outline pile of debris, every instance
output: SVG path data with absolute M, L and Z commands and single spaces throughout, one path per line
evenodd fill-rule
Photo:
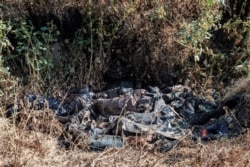
M 24 108 L 29 108 L 33 112 L 36 110 L 41 113 L 49 110 L 53 114 L 52 119 L 60 123 L 62 128 L 61 133 L 60 142 L 63 146 L 68 147 L 83 140 L 87 144 L 88 148 L 100 150 L 110 147 L 121 147 L 128 144 L 139 144 L 148 150 L 168 151 L 172 148 L 182 139 L 188 137 L 193 139 L 210 140 L 216 139 L 220 137 L 229 137 L 236 136 L 243 132 L 245 127 L 249 127 L 249 122 L 239 122 L 238 120 L 242 113 L 235 109 L 240 102 L 244 101 L 244 96 L 241 94 L 236 94 L 227 98 L 222 101 L 217 100 L 216 93 L 212 93 L 213 100 L 202 99 L 195 96 L 190 88 L 186 85 L 178 85 L 160 90 L 156 87 L 149 87 L 149 89 L 135 89 L 122 86 L 102 92 L 93 93 L 88 88 L 82 89 L 72 101 L 68 100 L 61 100 L 54 98 L 47 98 L 37 95 L 26 95 L 23 99 L 19 100 L 14 104 L 8 107 L 6 114 L 9 117 L 16 113 L 20 115 L 27 112 Z

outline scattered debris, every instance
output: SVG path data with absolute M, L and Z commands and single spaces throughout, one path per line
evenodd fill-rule
M 139 143 L 144 145 L 149 150 L 168 151 L 177 144 L 179 140 L 183 139 L 188 136 L 194 139 L 209 140 L 214 140 L 220 137 L 227 137 L 236 136 L 243 132 L 243 127 L 249 126 L 249 122 L 244 121 L 238 122 L 238 116 L 242 120 L 243 110 L 232 111 L 244 97 L 238 94 L 225 99 L 221 102 L 217 101 L 209 102 L 194 96 L 190 88 L 186 85 L 178 85 L 161 91 L 156 87 L 149 87 L 150 90 L 119 87 L 101 92 L 93 93 L 87 88 L 83 89 L 71 102 L 63 101 L 53 98 L 47 98 L 37 95 L 27 95 L 16 103 L 12 105 L 7 109 L 6 116 L 10 116 L 16 112 L 19 116 L 23 116 L 27 111 L 23 109 L 29 107 L 33 112 L 39 110 L 39 111 L 47 109 L 53 113 L 53 119 L 61 123 L 64 128 L 61 136 L 58 140 L 62 140 L 66 147 L 73 143 L 78 143 L 83 139 L 90 149 L 101 150 L 107 147 L 122 147 L 122 145 Z

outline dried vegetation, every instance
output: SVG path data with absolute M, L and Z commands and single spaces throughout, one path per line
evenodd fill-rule
M 210 141 L 206 143 L 196 142 L 185 140 L 181 141 L 175 148 L 166 153 L 150 152 L 143 150 L 143 146 L 139 145 L 135 146 L 126 146 L 120 149 L 110 148 L 107 149 L 102 152 L 96 152 L 76 148 L 68 149 L 63 148 L 58 145 L 57 137 L 54 135 L 44 133 L 34 130 L 28 130 L 13 126 L 8 119 L 1 118 L 1 142 L 0 146 L 1 150 L 0 155 L 1 159 L 0 164 L 2 166 L 66 166 L 133 166 L 212 166 L 249 166 L 250 162 L 249 161 L 250 138 L 248 134 L 232 139 L 222 139 L 215 141 Z
M 81 87 L 85 84 L 90 84 L 94 90 L 101 90 L 111 81 L 122 79 L 130 79 L 135 82 L 137 87 L 152 85 L 163 87 L 183 82 L 187 76 L 191 72 L 200 84 L 208 82 L 215 83 L 226 82 L 232 77 L 239 77 L 245 75 L 249 70 L 248 62 L 249 52 L 248 31 L 249 27 L 248 14 L 249 5 L 246 1 L 236 2 L 225 1 L 225 4 L 209 1 L 184 1 L 180 2 L 158 1 L 143 1 L 137 0 L 132 2 L 128 1 L 94 1 L 90 0 L 86 2 L 70 1 L 39 1 L 30 0 L 24 2 L 4 1 L 3 17 L 15 21 L 20 25 L 20 20 L 29 19 L 36 30 L 52 22 L 60 33 L 58 37 L 51 32 L 51 38 L 58 38 L 59 42 L 55 45 L 47 42 L 45 46 L 51 45 L 57 53 L 53 52 L 52 71 L 48 82 L 53 84 L 70 85 Z M 20 63 L 21 56 L 14 59 L 15 63 L 9 61 L 11 69 Z M 13 36 L 18 34 L 9 34 L 11 42 L 15 44 Z M 49 56 L 47 52 L 41 55 L 38 60 Z M 23 68 L 19 71 L 25 71 L 21 75 L 31 73 Z M 41 74 L 43 79 L 49 77 L 45 74 Z M 195 86 L 206 88 L 207 84 Z M 50 79 L 55 77 L 57 81 Z M 80 82 L 76 82 L 77 78 Z
M 91 85 L 93 90 L 101 90 L 109 84 L 122 79 L 131 79 L 137 87 L 152 85 L 163 87 L 183 82 L 187 78 L 191 79 L 192 87 L 198 94 L 205 95 L 207 90 L 217 89 L 225 99 L 236 94 L 243 94 L 245 100 L 237 106 L 244 109 L 243 116 L 250 118 L 249 105 L 250 84 L 249 79 L 242 79 L 233 84 L 228 81 L 250 74 L 249 57 L 249 28 L 250 6 L 249 1 L 231 1 L 227 0 L 218 2 L 207 0 L 202 1 L 198 0 L 192 1 L 143 0 L 127 1 L 101 0 L 97 1 L 93 0 L 83 1 L 73 0 L 67 1 L 29 0 L 25 1 L 1 0 L 0 7 L 0 98 L 0 166 L 249 166 L 250 135 L 246 134 L 233 139 L 222 139 L 206 143 L 182 140 L 178 146 L 166 153 L 148 152 L 142 149 L 141 145 L 126 146 L 120 149 L 110 148 L 102 152 L 90 152 L 86 146 L 81 148 L 76 147 L 67 149 L 60 146 L 57 139 L 63 132 L 63 128 L 54 117 L 49 110 L 40 112 L 27 109 L 21 114 L 6 119 L 3 114 L 7 106 L 24 93 L 37 92 L 47 95 L 62 96 L 64 91 L 72 87 L 81 87 L 86 84 Z M 24 55 L 28 55 L 29 60 L 40 60 L 41 68 L 37 69 L 32 63 L 28 62 Z M 25 32 L 31 39 L 27 40 L 23 37 Z M 43 37 L 52 37 L 50 41 L 43 40 Z M 233 85 L 224 90 L 226 85 Z M 29 28 L 30 24 L 35 29 Z M 37 57 L 33 57 L 35 52 Z

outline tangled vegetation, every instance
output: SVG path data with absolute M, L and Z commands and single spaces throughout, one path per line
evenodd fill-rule
M 142 88 L 152 84 L 161 88 L 176 84 L 183 83 L 186 78 L 191 80 L 192 88 L 202 95 L 208 89 L 215 89 L 223 94 L 224 87 L 230 85 L 232 81 L 245 77 L 250 77 L 250 1 L 244 0 L 196 0 L 192 1 L 186 0 L 178 1 L 156 0 L 123 0 L 119 1 L 113 0 L 89 0 L 85 1 L 71 0 L 50 1 L 46 0 L 28 0 L 24 1 L 6 0 L 0 0 L 0 95 L 1 113 L 19 94 L 30 92 L 43 94 L 51 96 L 61 96 L 63 92 L 75 87 L 81 88 L 85 85 L 89 85 L 93 91 L 99 91 L 121 80 L 131 80 L 137 88 Z M 14 153 L 15 157 L 9 163 L 15 166 L 22 165 L 28 163 L 30 159 L 17 159 L 21 152 L 14 145 L 27 146 L 32 149 L 45 154 L 47 146 L 35 145 L 40 142 L 33 133 L 32 139 L 34 146 L 23 142 L 23 137 L 29 135 L 23 130 L 17 133 L 17 127 L 11 127 L 11 123 L 0 119 L 0 131 L 6 131 L 6 134 L 0 137 L 12 139 L 5 145 L 11 145 L 10 149 L 0 152 L 5 154 Z M 160 161 L 151 157 L 150 161 L 140 161 L 141 157 L 149 157 L 140 153 L 140 156 L 134 159 L 134 167 L 143 164 L 157 165 Z M 190 153 L 193 165 L 197 160 L 201 164 L 204 157 L 203 152 L 209 148 L 202 146 L 198 148 L 200 157 L 194 157 L 194 153 Z M 225 157 L 233 150 L 222 150 L 218 155 Z M 99 155 L 101 160 L 103 155 L 109 157 L 114 150 L 108 150 L 107 154 Z M 173 152 L 169 155 L 169 159 L 182 153 Z M 89 163 L 93 166 L 100 164 L 99 160 Z M 86 159 L 89 161 L 95 159 L 96 154 Z M 78 157 L 71 156 L 72 161 Z M 49 137 L 51 143 L 55 142 Z M 48 138 L 42 135 L 45 140 Z M 249 142 L 249 137 L 245 140 Z
M 9 68 L 12 75 L 22 79 L 32 76 L 32 78 L 47 84 L 53 84 L 55 76 L 61 84 L 79 78 L 73 83 L 66 83 L 66 85 L 81 87 L 85 84 L 91 85 L 94 90 L 101 90 L 111 81 L 122 79 L 130 79 L 139 87 L 150 85 L 167 86 L 182 82 L 185 77 L 191 72 L 199 83 L 213 82 L 224 83 L 232 78 L 249 75 L 249 5 L 246 0 L 242 2 L 218 1 L 219 2 L 208 0 L 191 2 L 187 1 L 179 2 L 155 1 L 123 1 L 119 2 L 113 1 L 91 1 L 78 3 L 77 1 L 60 2 L 34 1 L 30 0 L 25 2 L 3 1 L 1 8 L 3 13 L 1 17 L 1 50 L 2 72 Z

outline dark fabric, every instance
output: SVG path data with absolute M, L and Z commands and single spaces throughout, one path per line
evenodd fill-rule
M 122 147 L 125 142 L 127 136 L 157 136 L 157 140 L 151 141 L 150 145 L 157 146 L 159 151 L 166 151 L 170 149 L 181 139 L 187 136 L 193 128 L 193 135 L 197 138 L 201 137 L 203 140 L 216 139 L 219 135 L 230 135 L 232 130 L 238 131 L 241 127 L 237 126 L 237 122 L 231 116 L 232 122 L 223 117 L 220 121 L 209 123 L 212 118 L 218 119 L 226 113 L 223 107 L 234 108 L 243 97 L 237 95 L 219 103 L 215 101 L 210 102 L 193 96 L 191 91 L 187 86 L 178 85 L 173 87 L 165 89 L 165 93 L 163 93 L 156 87 L 151 87 L 147 90 L 143 89 L 136 89 L 119 87 L 105 91 L 94 93 L 87 88 L 71 91 L 80 93 L 70 102 L 53 98 L 46 98 L 42 96 L 29 94 L 22 99 L 7 108 L 6 115 L 10 116 L 15 112 L 22 112 L 23 107 L 27 107 L 36 110 L 42 110 L 47 107 L 53 111 L 58 121 L 64 124 L 66 135 L 65 142 L 68 146 L 68 141 L 75 142 L 78 140 L 87 138 L 87 143 L 91 149 L 103 149 L 107 147 Z M 241 121 L 250 114 L 243 109 L 236 115 Z M 239 123 L 249 126 L 249 121 L 242 122 Z M 125 135 L 125 138 L 120 137 Z
M 15 105 L 13 105 L 7 109 L 6 113 L 7 117 L 12 115 L 15 111 L 19 112 L 25 107 L 29 107 L 27 108 L 38 110 L 42 110 L 46 107 L 47 107 L 54 111 L 56 115 L 67 115 L 69 111 L 67 108 L 68 105 L 55 98 L 46 98 L 42 96 L 30 94 L 29 95 L 25 95 L 23 99 L 19 100 L 17 103 L 18 108 L 15 108 Z

